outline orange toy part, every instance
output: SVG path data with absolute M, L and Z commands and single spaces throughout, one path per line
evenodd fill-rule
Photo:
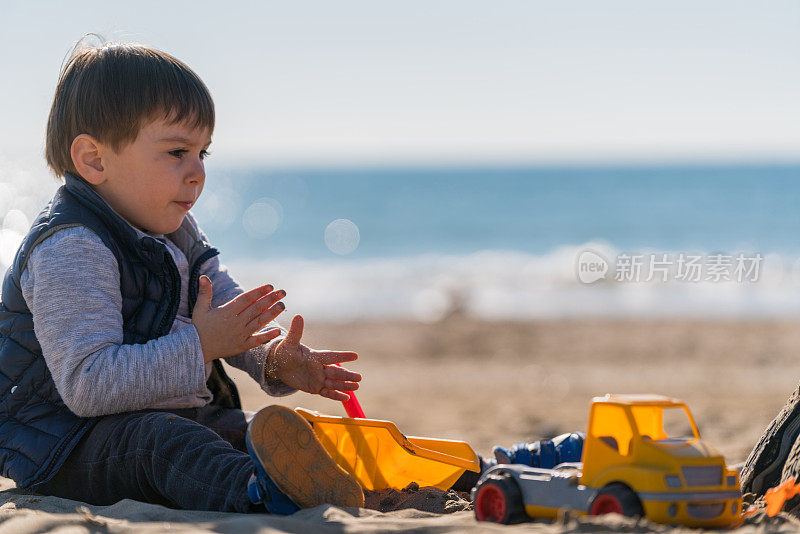
M 795 496 L 800 494 L 800 483 L 796 483 L 793 476 L 778 486 L 767 491 L 765 495 L 765 499 L 767 503 L 766 510 L 767 515 L 772 517 L 778 514 L 781 510 L 785 502 Z
M 480 458 L 466 442 L 461 441 L 405 436 L 398 429 L 395 424 L 389 421 L 331 416 L 297 407 L 296 411 L 312 424 L 315 434 L 325 449 L 338 465 L 354 477 L 364 489 L 379 491 L 389 488 L 401 490 L 413 481 L 422 486 L 432 486 L 447 491 L 466 470 L 480 473 Z

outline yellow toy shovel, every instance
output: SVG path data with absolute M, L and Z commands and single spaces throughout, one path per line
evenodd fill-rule
M 349 391 L 350 401 L 343 401 L 349 417 L 330 416 L 301 408 L 295 410 L 312 424 L 316 435 L 330 456 L 359 482 L 364 489 L 378 491 L 388 488 L 402 489 L 415 481 L 420 487 L 433 486 L 443 490 L 449 489 L 466 470 L 480 473 L 480 461 L 473 449 L 463 441 L 404 436 L 393 422 L 363 418 L 364 414 L 354 393 Z

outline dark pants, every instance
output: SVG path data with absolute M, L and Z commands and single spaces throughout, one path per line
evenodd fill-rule
M 97 505 L 108 505 L 126 498 L 175 508 L 235 512 L 251 512 L 265 510 L 250 503 L 247 493 L 247 482 L 253 471 L 253 463 L 246 451 L 245 436 L 247 425 L 254 413 L 206 406 L 201 408 L 179 409 L 167 411 L 144 411 L 110 415 L 101 418 L 70 454 L 63 466 L 49 482 L 36 488 L 38 492 Z

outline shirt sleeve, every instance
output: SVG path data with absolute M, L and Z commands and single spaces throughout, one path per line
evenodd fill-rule
M 225 362 L 248 373 L 261 387 L 265 392 L 272 396 L 285 396 L 298 391 L 279 380 L 268 378 L 266 373 L 267 359 L 270 350 L 284 338 L 287 332 L 280 324 L 273 320 L 260 331 L 279 328 L 281 333 L 278 337 L 264 344 L 239 354 L 225 358 Z M 206 262 L 201 269 L 201 274 L 208 276 L 212 283 L 212 306 L 221 306 L 240 294 L 245 292 L 230 275 L 227 268 L 219 262 L 219 257 L 215 256 Z
M 142 344 L 123 344 L 122 300 L 118 265 L 114 255 L 93 232 L 83 226 L 56 231 L 33 249 L 21 277 L 22 293 L 33 316 L 34 330 L 57 389 L 68 408 L 79 416 L 88 417 L 144 409 L 169 399 L 194 395 L 207 395 L 205 368 L 199 337 L 193 325 Z

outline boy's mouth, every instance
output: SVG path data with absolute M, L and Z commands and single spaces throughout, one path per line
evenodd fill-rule
M 188 211 L 191 207 L 193 203 L 193 201 L 186 202 L 180 201 L 175 201 L 175 203 L 182 207 L 186 210 Z

